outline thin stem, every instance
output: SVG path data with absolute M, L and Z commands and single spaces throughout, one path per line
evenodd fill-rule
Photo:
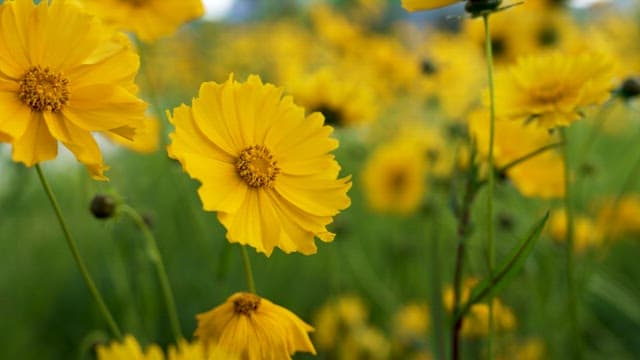
M 155 238 L 148 225 L 136 210 L 126 205 L 122 205 L 120 209 L 123 213 L 129 216 L 141 230 L 146 241 L 147 249 L 150 259 L 156 270 L 160 283 L 162 293 L 168 313 L 173 334 L 176 341 L 184 338 L 182 334 L 174 296 L 166 271 L 162 257 Z
M 244 267 L 246 278 L 248 288 L 250 292 L 256 294 L 256 289 L 253 274 L 249 256 L 245 246 L 241 246 L 242 257 L 243 259 Z
M 574 218 L 571 188 L 571 168 L 568 137 L 565 129 L 560 129 L 562 140 L 564 144 L 563 148 L 564 164 L 564 184 L 565 190 L 564 203 L 566 218 L 566 258 L 567 272 L 568 300 L 568 307 L 570 326 L 573 345 L 574 358 L 579 359 L 581 356 L 577 319 L 577 299 L 574 275 L 575 268 L 573 255 L 574 237 Z
M 69 230 L 60 208 L 51 188 L 48 183 L 44 174 L 39 164 L 35 165 L 42 186 L 52 206 L 65 237 L 69 248 L 86 285 L 95 301 L 97 302 L 99 310 L 107 323 L 112 333 L 116 338 L 121 339 L 122 334 L 112 315 L 103 299 L 103 298 L 84 263 L 76 244 Z
M 488 163 L 489 170 L 488 175 L 487 208 L 487 232 L 488 254 L 488 265 L 489 275 L 492 279 L 495 265 L 495 253 L 493 216 L 493 203 L 495 182 L 494 163 L 494 146 L 495 124 L 495 100 L 494 77 L 492 46 L 489 25 L 489 19 L 490 13 L 488 12 L 483 15 L 485 35 L 485 46 L 488 78 L 490 102 L 490 113 Z M 493 359 L 494 323 L 493 298 L 490 296 L 488 300 L 489 306 L 489 322 L 488 345 L 488 358 Z

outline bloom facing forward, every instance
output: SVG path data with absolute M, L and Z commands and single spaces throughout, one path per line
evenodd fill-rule
M 231 77 L 223 85 L 211 82 L 202 84 L 198 98 L 194 98 L 191 109 L 185 105 L 176 108 L 170 118 L 176 130 L 170 135 L 172 142 L 168 150 L 171 157 L 178 159 L 187 173 L 202 183 L 199 192 L 205 211 L 218 211 L 218 218 L 227 230 L 227 240 L 249 245 L 269 256 L 275 246 L 288 253 L 296 251 L 309 255 L 317 251 L 314 235 L 325 241 L 333 241 L 334 235 L 325 228 L 336 214 L 351 204 L 346 194 L 351 185 L 350 177 L 336 179 L 341 168 L 329 152 L 338 147 L 338 141 L 329 137 L 333 128 L 323 125 L 323 115 L 314 113 L 305 118 L 303 108 L 295 105 L 290 97 L 281 98 L 282 90 L 270 84 L 263 84 L 258 76 L 250 76 L 246 83 L 238 83 Z
M 98 21 L 75 6 L 62 0 L 51 2 L 43 1 L 36 5 L 30 0 L 4 1 L 0 8 L 2 31 L 0 38 L 0 141 L 13 144 L 13 160 L 29 166 L 57 157 L 57 140 L 61 141 L 87 168 L 94 179 L 106 179 L 103 174 L 105 168 L 100 151 L 92 135 L 91 131 L 102 131 L 126 138 L 132 138 L 136 128 L 143 127 L 145 104 L 135 96 L 136 87 L 133 81 L 138 69 L 138 58 L 123 35 L 109 32 Z
M 152 41 L 160 37 L 172 34 L 182 24 L 200 17 L 204 14 L 204 8 L 201 0 L 82 0 L 88 9 L 104 19 L 106 23 L 112 24 L 121 30 L 134 32 L 142 41 Z
M 547 128 L 553 128 L 561 126 L 567 126 L 581 117 L 580 111 L 582 107 L 590 105 L 600 104 L 608 99 L 612 90 L 613 67 L 611 61 L 605 57 L 594 54 L 586 53 L 570 56 L 559 53 L 520 58 L 515 65 L 497 76 L 495 94 L 496 116 L 510 119 L 526 121 L 535 121 L 541 126 Z
M 204 343 L 216 343 L 222 349 L 247 360 L 271 360 L 290 359 L 295 352 L 300 351 L 316 354 L 315 349 L 309 338 L 308 333 L 314 329 L 290 311 L 254 294 L 248 293 L 236 293 L 228 298 L 226 302 L 207 312 L 197 315 L 198 325 L 194 335 Z

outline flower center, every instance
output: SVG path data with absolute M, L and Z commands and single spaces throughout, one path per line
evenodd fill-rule
M 248 316 L 257 311 L 258 307 L 259 307 L 261 298 L 255 294 L 247 293 L 241 293 L 237 298 L 233 300 L 234 310 L 236 314 L 246 315 Z
M 59 112 L 69 99 L 68 80 L 60 73 L 52 72 L 48 67 L 32 66 L 25 74 L 19 82 L 19 98 L 33 110 L 40 112 L 44 111 Z
M 241 151 L 241 152 L 235 163 L 236 170 L 238 174 L 249 186 L 257 188 L 265 187 L 272 187 L 273 182 L 280 170 L 277 165 L 277 163 L 268 149 L 262 145 L 253 145 Z

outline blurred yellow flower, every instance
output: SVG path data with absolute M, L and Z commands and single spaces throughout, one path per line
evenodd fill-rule
M 221 359 L 228 360 L 240 360 L 240 357 L 232 354 L 226 351 L 219 345 L 211 343 L 206 345 L 199 341 L 188 342 L 183 339 L 180 339 L 177 347 L 173 345 L 169 346 L 167 360 L 217 360 Z
M 464 0 L 402 0 L 402 5 L 404 9 L 411 12 L 415 11 L 428 10 L 446 6 L 454 4 Z
M 114 342 L 108 345 L 99 345 L 97 348 L 97 356 L 98 360 L 164 360 L 164 355 L 161 348 L 155 344 L 150 346 L 144 352 L 137 340 L 131 335 L 126 335 L 122 343 Z
M 355 295 L 345 295 L 335 299 L 333 299 L 325 303 L 315 314 L 313 324 L 315 325 L 316 331 L 313 336 L 319 348 L 324 349 L 331 349 L 335 347 L 338 340 L 350 332 L 365 325 L 368 318 L 368 309 L 360 298 Z
M 379 212 L 388 212 L 406 215 L 416 211 L 422 202 L 426 189 L 426 156 L 414 142 L 405 142 L 400 139 L 380 146 L 371 154 L 362 171 L 363 185 L 367 202 L 372 209 Z
M 324 115 L 326 124 L 332 126 L 346 126 L 364 124 L 374 121 L 378 113 L 378 105 L 376 96 L 372 89 L 362 85 L 358 79 L 351 77 L 337 71 L 336 67 L 328 66 L 311 73 L 296 77 L 291 86 L 291 92 L 297 101 L 311 112 L 320 112 Z
M 629 235 L 640 233 L 640 194 L 625 194 L 617 200 L 613 199 L 607 199 L 601 203 L 597 216 L 597 228 L 608 237 L 613 238 L 617 238 Z
M 214 342 L 222 349 L 247 360 L 282 359 L 291 359 L 291 355 L 298 351 L 311 353 L 315 355 L 316 351 L 307 333 L 313 331 L 313 327 L 307 324 L 290 311 L 254 294 L 248 293 L 236 293 L 228 298 L 226 302 L 205 313 L 197 315 L 198 325 L 194 335 L 205 344 Z
M 546 354 L 544 342 L 538 338 L 531 338 L 521 342 L 515 342 L 508 345 L 504 351 L 495 358 L 499 360 L 508 360 L 512 359 L 525 360 L 541 360 L 549 358 L 548 354 Z
M 461 331 L 461 335 L 467 337 L 480 337 L 488 335 L 489 313 L 489 307 L 487 303 L 476 303 L 470 309 L 464 319 Z M 516 327 L 517 323 L 515 316 L 511 309 L 503 304 L 498 298 L 493 298 L 494 329 L 499 332 L 503 332 L 512 330 Z M 466 278 L 462 285 L 460 297 L 460 304 L 464 304 L 468 300 L 471 290 L 479 281 L 474 278 Z M 454 303 L 454 298 L 453 287 L 450 286 L 444 290 L 443 299 L 443 303 L 447 311 L 453 311 Z
M 131 49 L 125 35 L 113 33 L 104 28 L 98 20 L 85 13 L 78 7 L 63 0 L 34 4 L 32 0 L 4 1 L 0 8 L 0 15 L 5 35 L 0 40 L 0 141 L 9 142 L 13 145 L 13 160 L 29 166 L 57 157 L 57 141 L 61 141 L 88 169 L 94 179 L 107 180 L 103 173 L 107 168 L 103 162 L 102 155 L 91 132 L 100 131 L 131 139 L 138 128 L 142 129 L 146 104 L 135 96 L 137 90 L 134 80 L 139 65 L 138 57 Z
M 535 121 L 540 127 L 551 128 L 569 125 L 581 117 L 581 108 L 588 105 L 600 104 L 607 100 L 613 87 L 613 63 L 607 58 L 594 53 L 587 53 L 567 55 L 558 52 L 549 54 L 519 58 L 517 63 L 496 76 L 495 98 L 496 102 L 496 115 L 501 118 L 522 121 Z
M 553 149 L 548 149 L 510 168 L 506 174 L 518 191 L 528 197 L 557 198 L 564 196 L 564 168 L 562 156 Z M 556 134 L 550 134 L 547 129 L 528 123 L 498 119 L 495 124 L 495 132 L 494 155 L 495 163 L 498 168 L 506 166 L 529 155 L 542 148 L 560 142 Z M 478 151 L 485 159 L 488 155 L 489 129 L 488 123 L 489 119 L 488 111 L 483 109 L 469 114 L 469 131 L 475 140 Z
M 574 218 L 574 240 L 573 247 L 575 252 L 582 253 L 588 248 L 596 246 L 600 244 L 602 240 L 602 234 L 591 219 L 585 216 L 575 215 Z M 552 211 L 549 221 L 548 230 L 553 240 L 560 242 L 566 242 L 567 230 L 567 222 L 566 213 L 563 208 Z
M 152 41 L 162 36 L 170 35 L 176 31 L 178 27 L 184 23 L 198 18 L 204 15 L 204 8 L 201 0 L 81 0 L 88 10 L 103 18 L 106 23 L 111 24 L 121 30 L 131 31 L 144 41 Z
M 411 303 L 400 308 L 395 314 L 393 319 L 394 329 L 394 334 L 403 344 L 411 344 L 417 342 L 426 337 L 430 324 L 429 310 L 427 305 L 423 303 Z
M 203 184 L 198 191 L 205 210 L 218 212 L 218 218 L 227 230 L 227 240 L 247 245 L 270 256 L 275 246 L 288 253 L 297 251 L 307 255 L 317 252 L 314 235 L 324 241 L 332 241 L 334 237 L 326 228 L 336 214 L 350 205 L 350 200 L 346 194 L 351 185 L 349 177 L 337 179 L 340 167 L 330 152 L 338 147 L 338 141 L 329 137 L 333 129 L 323 125 L 324 119 L 320 113 L 313 113 L 305 118 L 304 109 L 294 104 L 291 97 L 281 98 L 282 90 L 270 84 L 263 84 L 259 77 L 251 75 L 246 83 L 238 83 L 231 77 L 223 85 L 212 82 L 202 84 L 197 98 L 193 100 L 191 108 L 185 105 L 175 108 L 170 120 L 177 130 L 170 135 L 172 142 L 168 149 L 170 156 L 179 160 L 186 172 Z

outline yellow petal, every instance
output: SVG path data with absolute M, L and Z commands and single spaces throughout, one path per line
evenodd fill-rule
M 41 113 L 35 112 L 30 112 L 31 118 L 28 122 L 28 125 L 24 133 L 13 141 L 13 150 L 12 159 L 17 162 L 22 162 L 27 166 L 31 166 L 37 163 L 55 158 L 57 154 L 57 141 L 50 133 L 46 125 Z
M 0 92 L 0 114 L 3 114 L 0 118 L 0 133 L 4 133 L 9 138 L 16 138 L 21 136 L 25 131 L 32 116 L 29 108 L 25 104 L 20 101 L 15 93 L 5 92 Z
M 428 10 L 446 6 L 454 4 L 462 0 L 402 0 L 402 4 L 403 8 L 411 12 L 415 11 Z

